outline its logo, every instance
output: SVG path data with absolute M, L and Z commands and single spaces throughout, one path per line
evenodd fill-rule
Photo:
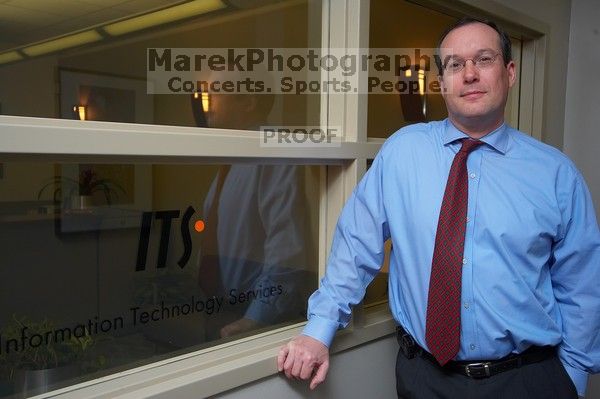
M 171 228 L 174 219 L 180 218 L 180 210 L 164 210 L 166 211 L 147 212 L 143 212 L 142 217 L 139 240 L 136 265 L 136 271 L 142 271 L 146 269 L 147 256 L 150 238 L 150 232 L 152 225 L 154 219 L 162 221 L 159 247 L 156 268 L 163 268 L 166 266 Z M 192 249 L 192 242 L 189 224 L 195 210 L 192 206 L 188 206 L 182 217 L 180 227 L 180 231 L 184 247 L 183 253 L 177 263 L 183 269 L 187 264 L 191 255 Z M 201 233 L 204 229 L 204 222 L 201 220 L 197 220 L 194 225 L 194 230 Z

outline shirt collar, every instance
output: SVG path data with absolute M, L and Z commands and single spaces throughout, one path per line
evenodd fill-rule
M 508 127 L 504 122 L 503 124 L 480 139 L 482 141 L 494 149 L 502 154 L 506 154 L 508 143 Z M 445 129 L 443 139 L 443 144 L 447 145 L 461 139 L 470 137 L 454 126 L 450 120 L 446 118 L 445 123 Z

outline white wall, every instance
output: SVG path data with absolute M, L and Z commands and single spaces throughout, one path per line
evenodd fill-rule
M 564 150 L 575 162 L 583 174 L 594 198 L 597 214 L 600 219 L 600 81 L 598 74 L 600 67 L 600 14 L 600 3 L 596 0 L 573 0 L 572 6 L 568 71 L 567 80 Z
M 585 177 L 595 203 L 597 217 L 600 219 L 600 81 L 597 74 L 600 69 L 600 22 L 598 18 L 600 14 L 600 3 L 596 0 L 572 0 L 567 82 L 565 121 L 564 150 L 574 161 Z M 587 398 L 600 398 L 600 375 L 596 375 L 589 379 Z
M 395 381 L 395 363 L 398 347 L 395 336 L 391 336 L 340 353 L 332 356 L 330 368 L 326 381 L 312 392 L 305 381 L 289 381 L 282 375 L 273 376 L 247 385 L 214 397 L 216 399 L 244 399 L 251 398 L 274 399 L 283 399 L 323 398 L 332 399 L 371 398 L 396 398 Z
M 545 65 L 545 83 L 542 138 L 547 143 L 560 149 L 563 145 L 564 131 L 564 120 L 567 61 L 569 44 L 570 0 L 504 0 L 500 1 L 470 0 L 469 2 L 482 5 L 490 4 L 499 9 L 507 8 L 535 19 L 546 25 L 549 30 L 547 41 L 547 59 Z

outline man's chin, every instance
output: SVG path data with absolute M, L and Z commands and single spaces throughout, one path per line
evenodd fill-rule
M 492 120 L 480 118 L 470 118 L 459 121 L 453 121 L 454 125 L 460 130 L 474 138 L 480 138 L 490 133 L 495 130 L 502 125 L 503 119 Z

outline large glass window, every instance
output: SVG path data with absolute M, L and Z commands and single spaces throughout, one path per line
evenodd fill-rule
M 203 164 L 175 164 L 127 162 L 105 164 L 79 157 L 72 163 L 61 163 L 51 156 L 48 163 L 0 159 L 0 236 L 11 238 L 0 241 L 2 279 L 0 292 L 0 396 L 30 396 L 305 320 L 307 296 L 317 288 L 319 215 L 323 166 L 268 161 L 266 165 L 254 156 L 243 163 L 221 164 L 208 160 Z M 262 126 L 319 126 L 321 108 L 320 95 L 192 90 L 175 94 L 154 94 L 155 82 L 148 77 L 150 49 L 170 49 L 208 55 L 248 49 L 321 49 L 321 1 L 154 0 L 150 1 L 123 0 L 74 2 L 51 0 L 0 3 L 0 115 L 70 119 L 88 121 L 203 127 L 254 131 Z M 201 77 L 212 84 L 220 77 L 211 75 Z
M 261 95 L 261 108 L 230 107 L 226 119 L 212 114 L 219 109 L 218 100 L 212 101 L 199 93 L 153 94 L 152 82 L 147 80 L 148 56 L 149 49 L 190 49 L 191 53 L 211 55 L 209 51 L 194 51 L 194 49 L 214 49 L 214 53 L 256 48 L 321 48 L 321 1 L 239 1 L 205 0 L 102 1 L 74 2 L 50 0 L 0 3 L 0 114 L 10 115 L 186 126 L 206 126 L 222 128 L 255 129 L 262 125 L 319 125 L 319 96 L 288 95 L 282 94 Z M 241 114 L 253 114 L 253 120 L 240 123 L 235 119 Z M 196 63 L 186 68 L 193 71 Z M 175 54 L 170 64 L 176 64 Z
M 0 268 L 3 276 L 0 282 L 0 349 L 1 396 L 16 393 L 30 395 L 93 378 L 295 322 L 305 320 L 307 297 L 317 288 L 318 203 L 321 166 L 253 163 L 214 165 L 125 164 L 4 162 L 0 185 Z
M 377 48 L 400 49 L 432 49 L 436 47 L 438 39 L 443 32 L 456 18 L 441 13 L 404 0 L 400 1 L 388 0 L 372 0 L 370 11 L 369 45 L 373 53 Z M 386 138 L 403 126 L 422 121 L 442 119 L 446 117 L 446 109 L 441 94 L 425 89 L 424 93 L 378 94 L 368 94 L 368 123 L 367 132 L 369 137 Z M 436 81 L 438 72 L 432 59 L 428 69 L 421 68 L 426 83 Z M 408 78 L 418 82 L 419 77 L 415 71 L 414 65 L 409 71 L 414 74 Z M 417 59 L 412 61 L 417 64 Z M 400 76 L 400 80 L 406 77 Z

